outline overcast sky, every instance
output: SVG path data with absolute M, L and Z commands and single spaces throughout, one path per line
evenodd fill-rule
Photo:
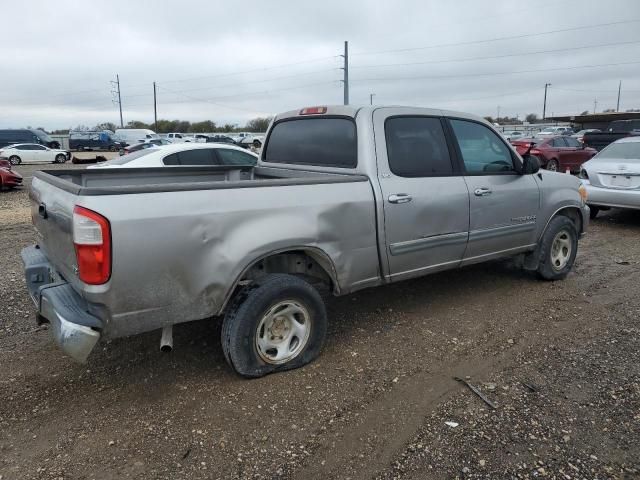
M 0 91 L 0 127 L 40 126 L 52 129 L 119 121 L 117 106 L 113 104 L 110 81 L 120 74 L 124 120 L 153 121 L 152 81 L 158 83 L 158 118 L 193 120 L 213 119 L 216 123 L 244 123 L 247 119 L 305 106 L 342 103 L 342 42 L 349 40 L 351 104 L 367 104 L 373 92 L 374 103 L 426 106 L 459 110 L 484 115 L 525 115 L 533 111 L 541 116 L 545 82 L 550 84 L 547 114 L 573 114 L 592 109 L 597 99 L 597 111 L 615 107 L 619 79 L 622 83 L 621 110 L 640 107 L 640 0 L 456 0 L 358 1 L 354 0 L 288 1 L 102 1 L 24 0 L 20 2 L 3 2 Z

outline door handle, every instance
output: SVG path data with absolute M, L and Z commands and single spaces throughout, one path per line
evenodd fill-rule
M 484 187 L 479 188 L 475 189 L 474 194 L 477 196 L 486 196 L 491 194 L 492 192 L 492 190 L 488 188 Z
M 409 194 L 402 193 L 398 193 L 400 194 L 393 194 L 388 197 L 388 198 L 389 203 L 398 204 L 411 202 L 412 198 Z

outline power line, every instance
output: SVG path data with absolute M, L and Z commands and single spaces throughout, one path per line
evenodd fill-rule
M 629 65 L 639 64 L 640 61 L 635 61 L 633 62 L 611 63 L 607 64 L 591 65 L 585 65 L 566 67 L 561 67 L 546 69 L 536 69 L 516 71 L 506 72 L 477 73 L 469 74 L 432 75 L 423 75 L 399 77 L 386 77 L 355 79 L 356 82 L 377 81 L 388 81 L 407 80 L 430 79 L 459 78 L 461 77 L 466 78 L 474 77 L 493 76 L 510 75 L 543 72 L 569 70 L 607 67 Z
M 351 54 L 355 56 L 374 55 L 431 49 L 436 48 L 471 45 L 524 38 L 527 38 L 539 36 L 587 29 L 618 25 L 634 23 L 640 22 L 640 19 L 628 20 L 613 22 L 580 26 L 535 33 L 493 38 L 487 39 L 450 43 L 429 45 L 427 46 L 406 48 L 355 53 Z
M 469 57 L 461 59 L 445 60 L 436 60 L 415 62 L 384 64 L 371 65 L 353 66 L 350 68 L 354 69 L 375 68 L 420 65 L 462 62 L 481 60 L 496 59 L 514 57 L 519 57 L 529 55 L 543 54 L 577 50 L 605 47 L 634 44 L 639 44 L 640 40 L 633 40 L 635 41 L 630 41 L 602 44 L 586 46 L 572 47 L 558 49 L 534 51 L 535 52 L 522 52 L 511 54 L 496 55 L 479 57 Z
M 277 77 L 270 78 L 266 79 L 262 79 L 246 81 L 242 82 L 242 85 L 252 84 L 259 83 L 265 83 L 271 81 L 281 80 L 285 79 L 294 78 L 328 72 L 333 72 L 338 69 L 327 69 L 319 70 L 297 74 L 288 75 Z M 219 89 L 231 87 L 237 87 L 239 83 L 235 82 L 237 83 L 222 85 L 215 85 L 204 87 L 189 89 L 182 89 L 178 91 L 182 93 L 214 89 Z

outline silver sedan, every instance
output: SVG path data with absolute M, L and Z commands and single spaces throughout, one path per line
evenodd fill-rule
M 640 209 L 640 137 L 628 137 L 619 140 L 609 145 L 581 167 L 580 176 L 588 194 L 588 204 L 591 210 L 591 218 L 595 218 L 601 209 L 617 208 L 630 209 Z

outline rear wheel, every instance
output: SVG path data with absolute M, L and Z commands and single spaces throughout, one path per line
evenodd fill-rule
M 222 329 L 222 348 L 228 362 L 236 372 L 245 377 L 260 377 L 270 373 L 297 368 L 307 364 L 318 356 L 323 346 L 327 325 L 326 311 L 320 295 L 316 289 L 300 278 L 285 274 L 273 274 L 256 281 L 238 293 L 225 316 Z
M 117 151 L 117 147 L 115 145 L 111 145 L 108 150 L 111 152 L 113 152 Z
M 573 266 L 577 252 L 578 242 L 578 232 L 575 225 L 568 217 L 562 216 L 557 216 L 551 220 L 542 238 L 540 245 L 540 261 L 537 270 L 538 274 L 544 279 L 549 280 L 557 280 L 565 278 L 571 270 Z
M 21 158 L 18 156 L 14 155 L 9 158 L 10 163 L 13 165 L 20 165 L 21 163 Z
M 596 206 L 590 206 L 590 219 L 595 219 L 597 216 L 600 210 L 600 208 Z
M 556 172 L 559 171 L 559 164 L 557 160 L 553 159 L 552 159 L 547 163 L 546 168 L 547 170 Z

